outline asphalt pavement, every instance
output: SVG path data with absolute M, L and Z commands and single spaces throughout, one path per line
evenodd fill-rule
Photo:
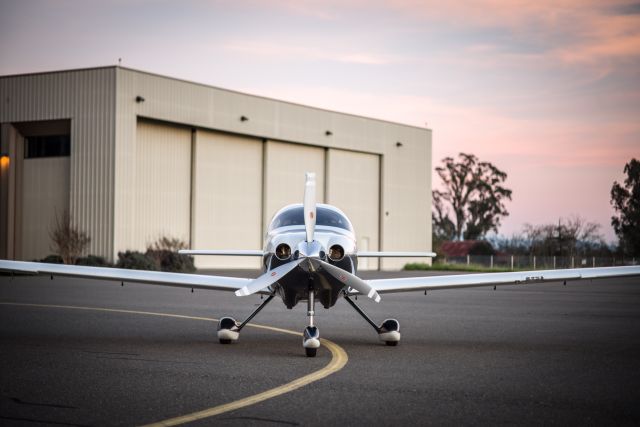
M 379 305 L 362 297 L 356 302 L 377 321 L 392 317 L 401 321 L 402 342 L 395 348 L 381 344 L 372 328 L 342 299 L 331 309 L 316 308 L 316 323 L 322 336 L 344 348 L 349 360 L 341 370 L 301 388 L 261 402 L 197 421 L 191 425 L 534 425 L 639 425 L 640 417 L 640 278 L 529 285 L 434 291 L 383 295 Z M 216 341 L 216 321 L 116 311 L 96 311 L 69 307 L 99 308 L 209 318 L 230 315 L 242 320 L 262 300 L 257 296 L 238 298 L 233 293 L 128 284 L 83 279 L 0 276 L 0 425 L 57 425 L 82 426 L 137 425 L 162 421 L 231 402 L 269 390 L 324 368 L 334 357 L 324 346 L 315 358 L 305 358 L 300 337 L 271 330 L 245 328 L 238 343 L 223 346 Z M 304 303 L 289 311 L 277 298 L 254 319 L 255 323 L 301 332 L 307 322 Z M 394 275 L 425 274 L 400 271 Z M 248 272 L 225 272 L 240 275 Z

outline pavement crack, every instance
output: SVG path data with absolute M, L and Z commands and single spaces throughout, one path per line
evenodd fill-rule
M 35 423 L 49 425 L 59 425 L 79 427 L 92 427 L 88 425 L 71 423 L 62 422 L 47 420 L 16 417 L 0 416 L 0 420 L 5 420 Z
M 194 362 L 180 361 L 168 360 L 148 359 L 129 357 L 114 357 L 98 356 L 97 359 L 120 360 L 130 360 L 135 361 L 152 362 L 161 363 L 184 364 L 200 364 L 200 362 Z
M 70 406 L 50 403 L 30 402 L 21 400 L 21 399 L 13 397 L 9 397 L 8 399 L 18 404 L 32 406 L 40 406 L 56 408 L 69 409 L 77 409 L 77 407 Z

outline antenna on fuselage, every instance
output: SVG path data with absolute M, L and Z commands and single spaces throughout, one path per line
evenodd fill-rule
M 316 222 L 316 182 L 315 173 L 311 172 L 307 172 L 305 175 L 304 208 L 304 221 L 306 233 L 306 241 L 311 243 L 314 239 L 314 234 Z

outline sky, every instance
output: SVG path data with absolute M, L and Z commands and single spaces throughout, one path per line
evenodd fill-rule
M 124 66 L 253 94 L 433 129 L 433 167 L 444 158 L 461 152 L 472 153 L 509 174 L 505 185 L 513 190 L 513 200 L 506 205 L 511 215 L 503 220 L 499 233 L 508 237 L 520 231 L 524 223 L 541 224 L 576 215 L 601 224 L 603 237 L 612 242 L 610 192 L 613 182 L 624 180 L 623 167 L 632 157 L 640 158 L 640 1 L 571 0 L 547 2 L 488 0 L 457 2 L 406 0 L 376 1 L 343 0 L 337 1 L 276 0 L 272 1 L 30 0 L 18 1 L 0 0 L 0 75 L 117 64 L 120 58 Z M 434 172 L 434 188 L 440 181 Z

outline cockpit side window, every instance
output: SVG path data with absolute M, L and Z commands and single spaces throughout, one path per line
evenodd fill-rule
M 332 210 L 321 207 L 317 207 L 317 214 L 316 225 L 336 227 L 344 229 L 353 232 L 349 221 L 341 214 Z M 292 226 L 300 226 L 304 225 L 304 214 L 303 207 L 295 207 L 282 212 L 276 217 L 273 220 L 269 229 L 270 231 L 281 227 Z

